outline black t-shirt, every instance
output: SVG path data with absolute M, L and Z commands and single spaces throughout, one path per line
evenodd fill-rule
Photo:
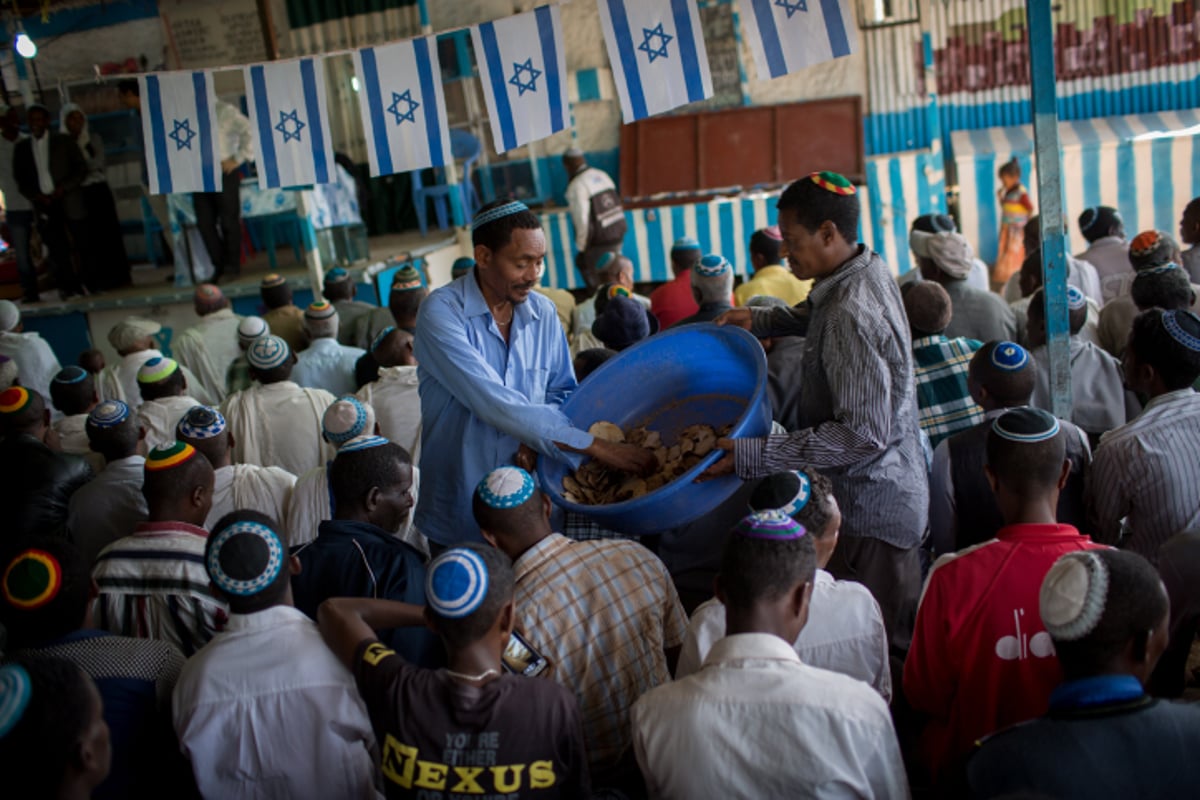
M 553 681 L 505 674 L 479 687 L 460 683 L 442 671 L 413 667 L 378 640 L 365 640 L 358 649 L 354 670 L 358 686 L 368 708 L 381 751 L 382 768 L 389 800 L 418 797 L 422 800 L 455 800 L 459 798 L 578 798 L 590 795 L 580 714 L 574 695 Z

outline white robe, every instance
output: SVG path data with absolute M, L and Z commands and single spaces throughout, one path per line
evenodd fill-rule
M 279 524 L 283 524 L 296 480 L 294 475 L 276 467 L 265 467 L 247 464 L 234 464 L 215 470 L 212 508 L 203 526 L 213 533 L 213 526 L 225 515 L 235 510 L 252 510 L 269 516 Z
M 292 492 L 286 515 L 287 546 L 293 548 L 310 543 L 317 537 L 319 524 L 332 518 L 331 500 L 326 471 L 326 466 L 309 470 L 298 478 Z M 420 487 L 420 469 L 414 465 L 412 469 L 412 486 L 411 491 L 414 501 L 413 508 L 396 533 L 397 537 L 409 544 L 425 555 L 429 555 L 428 540 L 412 524 Z
M 145 362 L 156 357 L 162 357 L 162 353 L 154 348 L 125 355 L 117 363 L 109 365 L 100 373 L 97 387 L 101 400 L 119 400 L 124 402 L 132 409 L 138 408 L 142 402 L 137 376 L 138 371 Z M 181 365 L 187 384 L 187 392 L 202 404 L 212 406 L 216 403 L 196 376 L 185 366 Z
M 79 414 L 61 418 L 53 423 L 52 427 L 58 436 L 61 452 L 81 456 L 90 464 L 97 475 L 105 468 L 105 459 L 99 454 L 90 449 L 90 442 L 86 433 L 86 424 L 89 414 Z
M 201 317 L 198 324 L 182 332 L 172 343 L 172 349 L 176 359 L 196 375 L 209 395 L 221 401 L 226 395 L 226 374 L 229 366 L 241 353 L 237 333 L 242 318 L 234 314 L 231 309 L 226 308 Z
M 4 355 L 16 362 L 20 385 L 28 389 L 38 391 L 46 401 L 46 405 L 50 408 L 50 398 L 49 387 L 54 377 L 61 368 L 58 360 L 49 344 L 34 332 L 17 333 L 9 331 L 0 333 L 0 355 Z
M 420 452 L 421 414 L 418 386 L 417 367 L 413 366 L 381 367 L 377 380 L 361 388 L 356 395 L 358 399 L 371 405 L 374 410 L 381 435 L 406 449 L 410 454 L 414 463 L 419 463 Z
M 176 441 L 176 426 L 192 407 L 200 405 L 199 401 L 188 395 L 178 395 L 145 402 L 137 409 L 139 422 L 146 432 L 145 439 L 148 448 L 163 447 Z
M 336 450 L 321 437 L 321 423 L 324 412 L 335 400 L 333 395 L 323 390 L 303 388 L 288 380 L 267 385 L 258 384 L 228 397 L 221 408 L 234 437 L 234 462 L 279 467 L 295 475 L 300 475 L 332 458 Z

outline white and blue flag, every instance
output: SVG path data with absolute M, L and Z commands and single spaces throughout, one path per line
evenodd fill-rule
M 216 141 L 216 98 L 211 71 L 151 73 L 139 78 L 148 183 L 151 194 L 159 194 L 220 191 L 222 184 L 220 162 Z
M 244 69 L 250 117 L 256 146 L 259 181 L 262 187 L 289 187 L 328 183 L 336 179 L 327 111 L 323 62 L 319 57 L 250 65 Z
M 427 37 L 376 47 L 369 47 L 354 51 L 354 63 L 360 86 L 358 96 L 367 144 L 371 173 L 375 177 L 421 169 L 444 166 L 451 157 L 449 129 L 435 38 Z
M 691 103 L 709 98 L 713 93 L 711 75 L 696 0 L 598 0 L 602 26 L 625 121 L 629 123 Z
M 762 80 L 773 79 L 828 60 L 850 55 L 856 48 L 855 27 L 850 0 L 738 0 L 740 19 L 755 60 L 758 78 Z
M 500 153 L 551 135 L 566 128 L 570 121 L 561 17 L 558 4 L 540 7 L 530 12 L 475 26 L 470 30 L 493 135 L 494 149 Z

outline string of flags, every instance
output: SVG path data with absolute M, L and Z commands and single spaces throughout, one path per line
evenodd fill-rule
M 525 13 L 472 26 L 470 30 L 496 153 L 501 153 L 565 130 L 571 122 L 563 31 L 559 6 L 554 2 Z M 595 0 L 625 123 L 629 123 L 712 97 L 713 87 L 697 0 Z M 453 155 L 435 36 L 352 50 L 372 177 L 447 165 Z M 267 187 L 301 186 L 334 181 L 334 162 L 327 108 L 323 55 L 243 67 L 260 182 Z M 222 183 L 213 70 L 146 74 L 139 78 L 149 186 L 152 193 L 219 191 Z M 760 79 L 778 78 L 815 64 L 854 53 L 857 45 L 849 0 L 736 0 L 743 28 Z

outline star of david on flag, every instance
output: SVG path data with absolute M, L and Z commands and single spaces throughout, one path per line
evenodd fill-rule
M 713 93 L 711 75 L 696 0 L 598 0 L 602 27 L 625 122 L 628 123 L 711 97 Z
M 221 186 L 220 161 L 216 146 L 216 96 L 210 71 L 156 73 L 139 78 L 148 185 L 151 193 L 158 194 L 219 191 Z
M 451 156 L 449 130 L 435 38 L 427 37 L 358 50 L 353 53 L 355 69 L 360 85 L 358 100 L 366 138 L 371 175 L 378 176 L 445 165 Z
M 559 5 L 555 4 L 538 8 L 533 11 L 472 27 L 471 33 L 486 104 L 491 122 L 494 147 L 498 154 L 565 129 L 569 121 L 565 57 Z
M 244 69 L 250 120 L 255 142 L 260 185 L 265 188 L 293 187 L 327 183 L 336 180 L 327 109 L 323 61 L 317 57 L 250 65 Z
M 754 58 L 758 77 L 763 80 L 779 77 L 819 63 L 851 54 L 856 50 L 855 28 L 850 0 L 737 0 L 739 17 Z

